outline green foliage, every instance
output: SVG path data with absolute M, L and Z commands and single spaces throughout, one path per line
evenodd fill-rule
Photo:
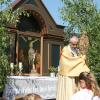
M 11 5 L 11 1 L 13 0 L 0 0 L 0 90 L 3 88 L 6 82 L 6 78 L 8 74 L 9 75 L 11 70 L 10 65 L 8 59 L 8 49 L 10 42 L 10 35 L 7 33 L 9 33 L 7 27 L 9 27 L 9 25 L 12 25 L 16 27 L 18 21 L 19 15 L 23 14 L 22 13 L 22 11 L 24 15 L 28 15 L 24 9 L 20 8 L 19 7 L 16 11 L 12 10 Z
M 75 29 L 81 33 L 84 31 L 86 31 L 88 33 L 89 41 L 89 48 L 87 58 L 88 56 L 88 65 L 90 68 L 95 74 L 98 80 L 100 80 L 100 73 L 99 75 L 100 71 L 100 44 L 99 46 L 100 42 L 100 13 L 99 11 L 94 4 L 93 0 L 61 0 L 64 4 L 64 6 L 60 11 L 62 15 L 62 19 L 67 22 L 68 22 L 68 26 L 67 26 L 65 31 L 66 31 L 65 39 L 67 39 L 67 37 L 70 33 L 75 32 Z
M 1 24 L 0 22 L 0 89 L 3 88 L 6 81 L 6 77 L 9 73 L 10 70 L 9 67 L 10 69 L 8 61 L 7 53 L 6 49 L 7 51 L 8 42 L 6 41 L 9 41 L 9 37 L 6 33 L 6 30 Z
M 50 73 L 53 72 L 57 73 L 58 72 L 58 68 L 53 66 L 50 66 L 48 70 L 49 70 Z

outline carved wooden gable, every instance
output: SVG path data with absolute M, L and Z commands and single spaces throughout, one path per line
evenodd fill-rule
M 64 27 L 60 25 L 57 25 L 56 23 L 48 11 L 46 7 L 43 3 L 42 0 L 24 0 L 26 1 L 22 2 L 20 0 L 21 4 L 19 2 L 20 5 L 18 6 L 22 6 L 21 5 L 25 7 L 26 9 L 27 11 L 27 9 L 32 11 L 33 15 L 33 17 L 37 18 L 37 19 L 40 23 L 41 27 L 45 29 L 47 31 L 42 33 L 44 34 L 56 36 L 64 37 Z

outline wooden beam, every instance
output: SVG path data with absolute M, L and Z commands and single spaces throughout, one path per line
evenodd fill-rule
M 50 66 L 50 44 L 48 42 L 48 69 Z
M 40 62 L 41 60 L 40 67 L 40 73 L 42 76 L 43 72 L 43 36 L 41 36 L 41 57 Z

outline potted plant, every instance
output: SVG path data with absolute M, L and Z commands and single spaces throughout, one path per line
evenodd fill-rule
M 58 68 L 54 66 L 50 66 L 48 69 L 51 77 L 55 77 L 58 71 Z

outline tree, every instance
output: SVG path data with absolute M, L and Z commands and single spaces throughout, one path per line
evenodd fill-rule
M 93 71 L 96 76 L 97 79 L 100 80 L 100 52 L 100 45 L 99 47 L 100 41 L 100 13 L 96 6 L 95 5 L 93 1 L 94 0 L 61 0 L 64 4 L 64 6 L 60 11 L 62 15 L 62 19 L 68 23 L 68 26 L 66 27 L 66 31 L 65 33 L 67 34 L 66 36 L 68 36 L 68 33 L 70 34 L 71 33 L 76 31 L 74 30 L 76 30 L 81 33 L 86 32 L 89 38 L 89 47 L 87 55 L 88 59 L 88 65 L 92 71 Z M 64 38 L 66 39 L 68 37 Z
M 25 12 L 22 8 L 20 8 L 14 11 L 11 6 L 12 0 L 0 0 L 0 89 L 1 91 L 4 87 L 6 82 L 7 75 L 11 74 L 10 73 L 10 65 L 8 59 L 8 47 L 10 43 L 10 37 L 9 32 L 7 27 L 10 23 L 12 26 L 12 24 L 16 26 L 18 21 L 18 16 Z
M 9 44 L 9 35 L 7 33 L 6 25 L 8 21 L 8 17 L 7 16 L 8 12 L 7 9 L 4 13 L 3 9 L 4 5 L 3 4 L 5 4 L 5 6 L 7 5 L 4 3 L 7 3 L 5 1 L 1 0 L 0 3 L 0 10 L 1 8 L 0 15 L 0 88 L 1 92 L 3 87 L 4 89 L 4 85 L 6 81 L 6 77 L 9 73 L 10 71 L 10 67 L 9 66 L 7 52 L 6 51 Z

